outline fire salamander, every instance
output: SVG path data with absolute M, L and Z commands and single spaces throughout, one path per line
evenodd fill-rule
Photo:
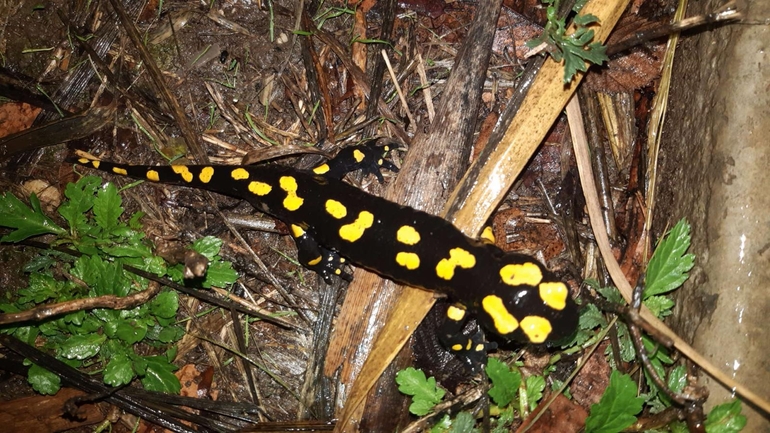
M 490 243 L 469 238 L 444 219 L 373 196 L 341 180 L 347 172 L 361 169 L 382 179 L 380 169 L 396 170 L 395 166 L 383 158 L 391 148 L 374 140 L 364 144 L 345 148 L 333 159 L 309 171 L 271 164 L 252 166 L 190 165 L 152 166 L 122 165 L 82 157 L 71 162 L 116 174 L 162 183 L 189 186 L 245 199 L 257 209 L 285 222 L 297 244 L 299 261 L 329 282 L 332 275 L 350 278 L 342 269 L 345 258 L 351 262 L 400 283 L 444 293 L 455 303 L 447 311 L 447 323 L 439 338 L 453 352 L 469 356 L 496 347 L 493 343 L 484 343 L 480 332 L 472 337 L 463 336 L 460 331 L 467 315 L 472 313 L 484 327 L 503 337 L 536 344 L 558 341 L 572 334 L 577 324 L 577 307 L 566 286 L 534 258 L 521 254 L 507 253 Z

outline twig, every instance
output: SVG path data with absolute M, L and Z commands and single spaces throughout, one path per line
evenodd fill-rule
M 410 122 L 411 127 L 416 131 L 416 123 L 414 118 L 408 106 L 408 104 L 398 82 L 396 75 L 389 60 L 389 58 L 384 48 L 381 53 L 386 65 L 392 80 L 394 87 L 398 94 L 403 108 Z

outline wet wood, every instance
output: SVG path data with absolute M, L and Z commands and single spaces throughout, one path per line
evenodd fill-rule
M 399 176 L 384 195 L 387 199 L 408 205 L 438 215 L 453 187 L 464 171 L 468 161 L 493 38 L 501 1 L 481 2 L 464 44 L 460 50 L 433 123 L 415 137 Z M 354 283 L 350 286 L 332 341 L 326 366 L 327 374 L 332 375 L 339 370 L 339 383 L 349 386 L 354 382 L 364 359 L 368 357 L 369 345 L 361 342 L 372 342 L 381 325 L 387 322 L 391 310 L 395 315 L 405 311 L 415 313 L 410 309 L 402 309 L 400 296 L 406 295 L 418 312 L 406 318 L 410 332 L 399 336 L 396 345 L 388 341 L 369 357 L 369 361 L 379 368 L 360 375 L 351 392 L 351 398 L 340 419 L 336 431 L 352 431 L 356 409 L 377 380 L 383 370 L 397 354 L 411 333 L 433 304 L 434 293 L 412 289 L 403 291 L 390 281 L 385 281 L 373 274 L 359 270 L 354 274 Z M 362 420 L 368 431 L 375 428 L 393 431 L 393 425 L 383 426 L 376 414 L 383 413 L 394 422 L 393 400 L 384 397 L 385 393 L 397 393 L 392 376 L 388 375 L 382 377 L 382 385 L 375 400 L 390 401 L 390 407 L 378 406 L 373 402 L 367 405 L 366 415 L 373 421 Z M 409 360 L 409 353 L 404 351 L 402 360 Z
M 5 431 L 28 432 L 57 432 L 95 424 L 104 420 L 105 417 L 97 404 L 84 404 L 79 406 L 78 419 L 65 414 L 64 407 L 70 398 L 87 396 L 84 392 L 69 388 L 63 388 L 56 395 L 50 396 L 38 395 L 4 402 L 0 402 L 0 423 Z

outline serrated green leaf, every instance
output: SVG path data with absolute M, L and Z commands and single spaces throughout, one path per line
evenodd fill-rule
M 146 365 L 141 380 L 142 385 L 146 390 L 162 392 L 172 394 L 178 394 L 181 387 L 179 379 L 172 373 L 178 369 L 174 364 L 170 363 L 165 357 L 159 356 L 145 357 Z
M 622 374 L 615 370 L 611 373 L 610 382 L 599 403 L 591 405 L 590 414 L 586 420 L 585 433 L 617 433 L 637 421 L 635 415 L 641 411 L 643 402 L 642 398 L 637 397 L 637 391 L 634 381 L 627 375 Z
M 736 433 L 740 431 L 745 427 L 747 420 L 745 416 L 741 414 L 741 401 L 736 399 L 734 401 L 716 406 L 709 413 L 705 422 L 706 433 Z
M 221 249 L 223 242 L 221 239 L 211 236 L 207 236 L 197 240 L 191 245 L 191 249 L 201 254 L 210 260 L 214 260 L 217 255 Z
M 664 296 L 651 296 L 643 301 L 644 305 L 658 318 L 663 318 L 668 316 L 672 313 L 671 309 L 672 309 L 674 305 L 674 301 Z
M 451 426 L 452 425 L 452 421 L 448 414 L 444 414 L 444 416 L 436 423 L 430 428 L 430 433 L 446 433 Z
M 450 433 L 470 433 L 474 431 L 475 421 L 473 416 L 470 412 L 464 411 L 460 411 L 457 415 L 454 420 L 451 428 Z
M 56 299 L 60 296 L 60 292 L 62 288 L 62 283 L 58 282 L 50 275 L 38 273 L 32 273 L 29 277 L 29 285 L 25 288 L 18 290 L 19 297 L 17 301 L 21 304 L 25 304 L 30 303 L 39 304 L 49 299 Z
M 59 214 L 66 219 L 72 230 L 81 233 L 88 229 L 92 229 L 88 224 L 85 215 L 93 206 L 96 190 L 101 183 L 101 179 L 95 176 L 85 176 L 76 183 L 67 185 L 65 189 L 65 195 L 69 200 L 64 202 L 58 209 Z
M 12 232 L 0 238 L 0 242 L 16 242 L 34 236 L 50 233 L 61 235 L 68 233 L 56 224 L 39 210 L 39 202 L 33 193 L 30 197 L 31 202 L 37 210 L 29 208 L 14 195 L 10 193 L 0 194 L 0 226 L 15 229 Z M 37 207 L 33 204 L 37 202 Z
M 58 354 L 64 358 L 82 360 L 87 359 L 97 354 L 102 344 L 106 340 L 105 336 L 97 334 L 90 334 L 88 335 L 74 335 L 68 338 L 58 348 Z
M 624 305 L 625 301 L 617 288 L 613 286 L 606 287 L 598 287 L 594 289 L 609 302 Z
M 426 415 L 443 397 L 446 392 L 442 389 L 437 387 L 435 378 L 426 378 L 425 374 L 420 370 L 411 367 L 400 371 L 396 375 L 396 381 L 399 386 L 399 391 L 404 394 L 409 395 L 413 397 L 413 401 L 410 407 L 410 412 L 418 416 Z
M 23 272 L 31 274 L 34 273 L 40 273 L 45 271 L 52 267 L 57 262 L 51 254 L 42 253 L 33 258 L 22 267 Z
M 217 261 L 215 262 L 211 262 L 207 270 L 204 281 L 200 284 L 203 288 L 220 287 L 225 287 L 232 284 L 237 281 L 238 275 L 236 271 L 232 267 L 232 263 L 225 261 Z
M 671 370 L 667 379 L 667 385 L 672 392 L 676 393 L 680 393 L 684 388 L 687 383 L 687 374 L 685 366 L 679 365 Z
M 179 303 L 177 292 L 173 291 L 166 291 L 157 295 L 149 304 L 149 309 L 150 313 L 156 316 L 164 318 L 175 318 L 178 309 Z
M 646 273 L 646 285 L 644 293 L 644 298 L 669 292 L 681 286 L 688 277 L 688 272 L 693 268 L 695 256 L 691 254 L 686 254 L 691 242 L 690 231 L 690 226 L 683 218 L 675 225 L 659 244 L 649 262 Z
M 121 244 L 101 247 L 101 249 L 107 254 L 114 257 L 120 257 L 143 258 L 152 256 L 152 251 L 148 246 L 140 243 L 129 243 L 125 244 Z
M 597 327 L 604 327 L 608 324 L 606 319 L 596 305 L 592 304 L 588 304 L 580 311 L 579 322 L 579 329 L 591 330 Z
M 117 227 L 119 223 L 119 219 L 123 212 L 122 203 L 122 199 L 118 193 L 116 186 L 112 182 L 108 182 L 103 187 L 99 189 L 93 203 L 93 210 L 95 222 L 102 228 L 104 232 L 109 232 Z
M 130 383 L 134 377 L 134 372 L 132 368 L 132 364 L 127 355 L 119 354 L 110 358 L 104 370 L 104 382 L 109 385 L 116 387 Z
M 494 403 L 501 407 L 508 406 L 518 393 L 521 382 L 521 375 L 519 371 L 511 369 L 505 364 L 495 358 L 490 358 L 486 367 L 486 372 L 492 384 L 492 386 L 488 393 Z
M 537 406 L 538 402 L 542 399 L 545 386 L 545 377 L 537 375 L 533 375 L 526 378 L 525 382 L 525 386 L 527 391 L 527 400 L 528 406 L 530 410 L 534 410 Z
M 28 381 L 36 392 L 45 395 L 53 395 L 57 393 L 61 386 L 61 380 L 59 376 L 41 367 L 36 364 L 32 364 L 28 371 Z

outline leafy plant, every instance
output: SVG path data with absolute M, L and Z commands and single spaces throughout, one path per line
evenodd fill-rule
M 0 225 L 11 228 L 11 232 L 1 238 L 1 242 L 16 242 L 42 234 L 57 235 L 52 245 L 68 247 L 77 252 L 70 255 L 45 250 L 26 265 L 25 270 L 29 275 L 29 285 L 18 291 L 13 302 L 0 304 L 0 312 L 20 312 L 41 305 L 109 295 L 122 297 L 148 289 L 149 281 L 125 271 L 125 266 L 132 266 L 158 276 L 167 276 L 177 282 L 183 281 L 181 265 L 169 267 L 162 258 L 152 255 L 152 246 L 141 231 L 141 212 L 132 215 L 123 223 L 122 200 L 114 183 L 103 184 L 99 177 L 87 176 L 65 188 L 66 200 L 57 210 L 67 224 L 67 228 L 62 228 L 42 212 L 39 200 L 32 194 L 29 207 L 11 193 L 0 196 Z M 184 329 L 175 323 L 179 300 L 176 292 L 165 289 L 148 302 L 130 309 L 118 310 L 98 308 L 88 311 L 82 310 L 47 319 L 33 325 L 0 328 L 1 332 L 9 333 L 23 341 L 54 353 L 57 358 L 72 366 L 103 373 L 104 383 L 120 387 L 138 377 L 146 389 L 176 393 L 181 386 L 173 372 L 177 369 L 171 362 L 176 352 L 173 344 L 183 336 Z M 191 247 L 211 260 L 209 271 L 202 283 L 204 287 L 225 286 L 234 282 L 237 276 L 229 262 L 223 262 L 218 254 L 223 241 L 210 237 L 197 240 Z M 43 394 L 55 394 L 61 386 L 58 376 L 36 365 L 30 366 L 28 378 L 34 389 Z M 156 355 L 141 355 L 138 347 L 142 352 L 153 351 Z
M 608 433 L 619 432 L 636 421 L 635 415 L 641 411 L 644 400 L 637 396 L 637 390 L 634 381 L 628 376 L 614 370 L 610 377 L 610 382 L 599 403 L 592 405 L 589 416 L 586 420 L 585 433 Z
M 558 18 L 559 0 L 543 0 L 547 5 L 547 22 L 541 36 L 527 42 L 527 47 L 532 48 L 544 45 L 546 50 L 556 62 L 564 62 L 564 84 L 569 83 L 578 71 L 587 72 L 586 62 L 593 64 L 600 64 L 608 60 L 605 47 L 598 42 L 591 42 L 594 37 L 594 31 L 588 26 L 598 23 L 599 19 L 592 14 L 578 15 L 574 17 L 573 22 L 576 31 L 568 35 L 565 20 Z
M 437 386 L 436 381 L 434 377 L 427 378 L 425 374 L 420 370 L 410 367 L 406 369 L 399 371 L 396 376 L 396 381 L 399 386 L 399 391 L 406 395 L 412 396 L 412 403 L 409 408 L 410 413 L 419 416 L 427 415 L 432 409 L 445 396 L 445 391 Z

